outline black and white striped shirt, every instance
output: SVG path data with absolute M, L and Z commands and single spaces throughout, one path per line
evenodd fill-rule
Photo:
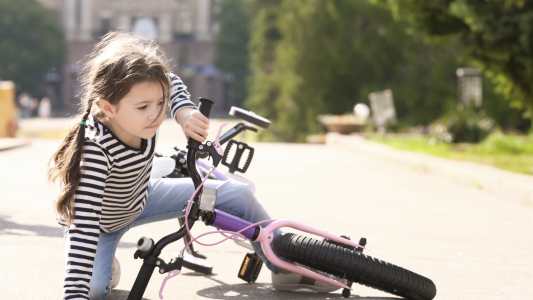
M 104 125 L 91 114 L 86 123 L 82 165 L 82 177 L 75 195 L 75 219 L 69 230 L 67 238 L 70 248 L 68 253 L 67 266 L 64 284 L 64 299 L 89 299 L 89 285 L 92 274 L 94 260 L 100 232 L 114 232 L 128 225 L 140 215 L 145 208 L 149 181 L 157 136 L 157 132 L 151 139 L 142 139 L 141 148 L 137 149 L 123 143 Z M 182 81 L 175 74 L 169 74 L 172 83 L 170 107 L 173 119 L 177 111 L 185 107 L 195 107 Z M 61 220 L 59 224 L 66 225 Z

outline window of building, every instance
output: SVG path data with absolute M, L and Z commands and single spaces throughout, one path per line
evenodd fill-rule
M 102 18 L 100 21 L 100 33 L 103 34 L 107 34 L 111 29 L 111 20 L 108 18 Z
M 158 38 L 158 32 L 157 25 L 154 19 L 153 18 L 139 17 L 141 18 L 136 18 L 133 25 L 132 32 L 136 34 L 150 39 L 154 39 L 154 40 Z
M 187 11 L 181 11 L 178 16 L 178 23 L 177 30 L 178 28 L 178 33 L 183 34 L 188 34 L 192 33 L 192 22 L 191 13 Z

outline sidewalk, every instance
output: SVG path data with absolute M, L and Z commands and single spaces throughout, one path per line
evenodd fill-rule
M 402 267 L 432 279 L 437 286 L 437 300 L 475 299 L 492 300 L 533 300 L 533 262 L 530 258 L 533 246 L 532 207 L 503 200 L 471 185 L 467 186 L 409 168 L 380 157 L 352 150 L 348 147 L 281 143 L 252 143 L 255 153 L 251 167 L 244 176 L 257 184 L 257 198 L 272 218 L 293 220 L 336 234 L 346 234 L 357 240 L 361 237 L 368 237 L 368 255 Z M 61 141 L 57 139 L 34 139 L 31 146 L 0 152 L 0 241 L 0 282 L 4 283 L 0 299 L 21 300 L 61 299 L 64 274 L 64 241 L 61 227 L 57 224 L 52 204 L 59 191 L 59 184 L 47 184 L 45 163 Z M 271 273 L 264 266 L 254 284 L 247 284 L 236 276 L 247 251 L 230 241 L 213 247 L 196 247 L 214 267 L 213 274 L 207 277 L 184 268 L 178 277 L 168 281 L 165 290 L 165 299 L 191 299 L 310 300 L 343 299 L 339 291 L 329 294 L 298 292 L 281 292 L 271 289 Z M 172 219 L 133 228 L 125 234 L 118 245 L 116 256 L 120 261 L 122 272 L 120 283 L 106 300 L 125 300 L 143 262 L 132 258 L 139 237 L 146 236 L 157 240 L 178 229 L 178 220 Z M 394 296 L 354 283 L 351 300 L 398 300 Z M 143 299 L 156 300 L 165 275 L 154 272 Z M 181 240 L 164 249 L 161 257 L 167 262 L 185 246 Z M 161 136 L 176 137 L 180 128 L 170 123 Z M 199 223 L 193 227 L 193 234 L 197 235 L 214 230 Z M 180 140 L 160 140 L 157 147 L 168 148 Z M 219 171 L 228 170 L 221 165 Z M 221 239 L 212 237 L 212 242 Z
M 20 138 L 0 138 L 0 151 L 3 151 L 12 149 L 24 146 L 27 146 L 31 144 L 31 140 L 30 139 Z
M 372 156 L 425 173 L 429 173 L 469 186 L 474 186 L 486 192 L 507 200 L 511 200 L 522 204 L 533 205 L 533 176 L 515 173 L 503 170 L 490 166 L 482 164 L 441 158 L 421 153 L 395 149 L 378 143 L 366 140 L 364 137 L 357 135 L 342 135 L 335 133 L 328 133 L 326 139 L 326 145 L 332 145 L 346 147 L 364 154 Z

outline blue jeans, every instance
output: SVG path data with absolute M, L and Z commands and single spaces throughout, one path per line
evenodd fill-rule
M 90 285 L 89 299 L 103 300 L 109 291 L 112 275 L 112 266 L 117 246 L 122 236 L 130 229 L 144 224 L 177 218 L 183 215 L 182 209 L 194 192 L 194 187 L 190 178 L 165 178 L 163 179 L 150 180 L 149 184 L 147 201 L 145 209 L 139 217 L 127 226 L 117 231 L 109 233 L 100 232 Z M 217 195 L 216 208 L 254 223 L 271 218 L 253 194 L 248 185 L 231 180 L 223 182 L 215 180 L 207 180 L 203 186 L 217 189 Z M 268 268 L 277 275 L 281 269 L 268 261 L 264 255 L 260 243 L 252 242 L 252 246 Z M 65 229 L 66 255 L 69 249 L 68 229 Z M 276 230 L 275 235 L 281 234 L 281 230 Z M 263 228 L 268 224 L 262 224 Z M 169 229 L 169 234 L 173 231 Z

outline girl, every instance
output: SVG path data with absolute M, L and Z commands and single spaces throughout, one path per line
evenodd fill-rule
M 59 179 L 62 189 L 56 203 L 59 223 L 64 227 L 66 266 L 64 285 L 64 299 L 104 299 L 110 289 L 115 251 L 120 239 L 130 228 L 153 222 L 176 218 L 182 215 L 182 209 L 194 192 L 191 179 L 167 179 L 149 180 L 157 137 L 157 130 L 164 118 L 166 104 L 170 106 L 172 116 L 181 126 L 186 137 L 202 142 L 206 140 L 209 120 L 197 110 L 181 80 L 169 71 L 168 63 L 156 44 L 152 41 L 144 40 L 127 33 L 110 33 L 99 42 L 84 67 L 83 86 L 83 101 L 85 105 L 65 139 L 50 160 L 48 175 L 50 182 Z M 216 181 L 206 181 L 205 187 L 217 188 L 217 208 L 252 222 L 271 219 L 246 184 L 228 181 L 221 185 Z M 253 244 L 254 249 L 272 272 L 274 287 L 278 289 L 290 289 L 308 287 L 322 291 L 337 289 L 321 283 L 311 284 L 298 274 L 285 274 L 265 258 L 260 245 Z

